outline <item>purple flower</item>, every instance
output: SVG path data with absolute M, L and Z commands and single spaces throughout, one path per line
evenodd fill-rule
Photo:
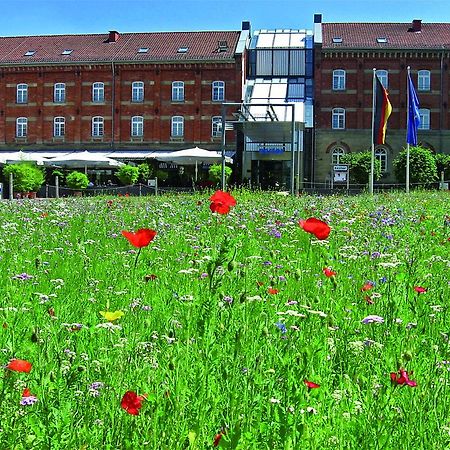
M 384 323 L 384 318 L 381 317 L 376 315 L 370 315 L 361 320 L 362 324 L 379 323 Z
M 224 296 L 223 299 L 223 301 L 229 304 L 232 304 L 234 300 L 233 297 L 229 296 Z
M 21 402 L 20 400 L 20 405 L 25 406 L 30 406 L 37 402 L 38 401 L 37 397 L 33 396 L 28 396 L 26 397 L 22 397 Z
M 33 276 L 26 273 L 20 273 L 22 274 L 18 274 L 12 277 L 12 279 L 24 280 L 28 280 L 33 278 Z

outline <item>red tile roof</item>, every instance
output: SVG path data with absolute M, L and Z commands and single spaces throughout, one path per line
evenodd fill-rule
M 412 27 L 412 23 L 322 23 L 322 49 L 412 49 L 416 50 L 423 49 L 450 49 L 450 23 L 421 23 L 421 32 L 412 32 L 407 30 Z M 387 43 L 378 43 L 376 38 L 387 38 Z M 333 43 L 333 38 L 342 38 L 342 43 Z
M 203 31 L 199 32 L 168 32 L 146 33 L 120 33 L 117 42 L 108 42 L 109 34 L 71 35 L 31 36 L 15 37 L 0 37 L 0 64 L 47 63 L 119 61 L 182 61 L 205 60 L 228 60 L 233 58 L 240 35 L 240 31 Z M 219 41 L 226 41 L 228 46 L 226 51 L 218 51 Z M 138 49 L 142 47 L 149 47 L 148 53 L 138 53 Z M 181 47 L 188 47 L 188 51 L 184 54 L 176 51 Z M 32 56 L 24 56 L 26 52 L 32 50 L 37 52 Z M 65 49 L 74 51 L 66 56 L 61 54 Z

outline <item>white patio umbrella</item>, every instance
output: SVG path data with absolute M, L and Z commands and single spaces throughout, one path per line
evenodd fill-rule
M 15 152 L 6 152 L 0 154 L 0 163 L 13 164 L 23 162 L 34 162 L 38 165 L 43 165 L 47 160 L 47 159 L 35 153 L 28 153 L 21 151 Z
M 87 172 L 87 168 L 109 168 L 122 166 L 124 163 L 118 161 L 108 157 L 101 153 L 94 153 L 86 151 L 82 152 L 74 152 L 48 159 L 46 162 L 47 165 L 53 165 L 61 167 L 84 167 L 86 174 Z
M 180 165 L 195 165 L 195 180 L 197 180 L 198 170 L 197 165 L 205 163 L 209 164 L 222 162 L 222 156 L 221 152 L 202 149 L 197 147 L 177 151 L 164 153 L 156 152 L 148 155 L 149 158 L 154 158 L 161 161 L 171 162 Z M 228 157 L 225 157 L 225 162 L 232 163 L 232 159 Z

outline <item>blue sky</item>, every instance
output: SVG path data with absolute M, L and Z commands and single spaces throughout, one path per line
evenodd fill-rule
M 147 31 L 240 30 L 242 20 L 250 20 L 252 29 L 299 28 L 312 29 L 314 13 L 322 13 L 324 22 L 409 22 L 415 19 L 420 19 L 424 22 L 450 22 L 450 0 L 242 0 L 1 0 L 0 36 L 51 34 L 105 33 L 112 29 L 122 32 Z

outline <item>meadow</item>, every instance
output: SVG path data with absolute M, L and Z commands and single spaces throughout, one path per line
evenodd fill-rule
M 234 192 L 236 203 L 226 215 L 210 211 L 210 193 L 136 198 L 130 197 L 8 201 L 0 202 L 0 391 L 0 449 L 318 449 L 450 449 L 449 381 L 450 377 L 449 323 L 450 241 L 449 192 L 391 193 L 350 197 L 284 196 L 274 193 Z M 332 227 L 328 237 L 321 240 L 298 224 L 301 219 L 318 218 Z M 139 249 L 121 231 L 156 230 L 148 243 Z

